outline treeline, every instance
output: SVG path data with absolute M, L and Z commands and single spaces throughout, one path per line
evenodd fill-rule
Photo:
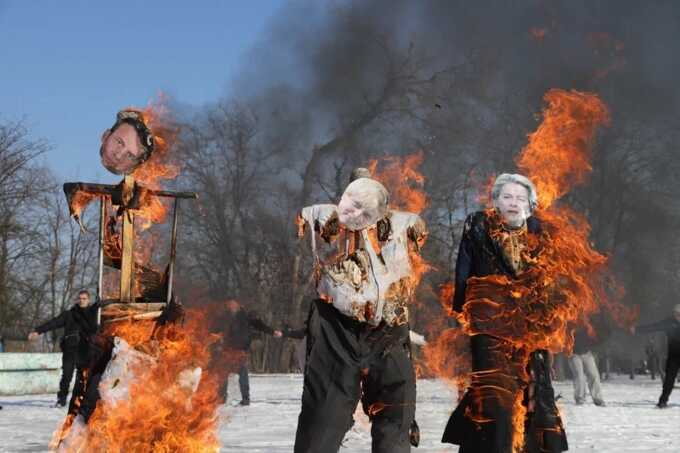
M 229 95 L 190 113 L 179 107 L 174 111 L 182 127 L 175 151 L 183 170 L 174 185 L 201 193 L 198 202 L 184 204 L 181 221 L 178 272 L 183 300 L 189 305 L 197 293 L 212 300 L 236 299 L 274 325 L 302 326 L 313 291 L 308 241 L 297 242 L 293 220 L 298 210 L 307 204 L 338 201 L 353 168 L 388 155 L 423 153 L 422 171 L 430 204 L 423 214 L 431 233 L 423 255 L 434 267 L 421 284 L 413 328 L 431 335 L 445 326 L 444 314 L 437 300 L 439 286 L 451 278 L 464 215 L 480 207 L 479 195 L 492 175 L 516 169 L 514 159 L 538 124 L 543 96 L 551 87 L 596 92 L 610 109 L 611 125 L 598 133 L 590 179 L 564 200 L 589 219 L 594 246 L 611 257 L 610 264 L 626 289 L 625 304 L 640 304 L 643 321 L 668 313 L 680 288 L 680 239 L 677 234 L 680 215 L 675 179 L 680 170 L 676 147 L 680 135 L 676 78 L 680 61 L 671 57 L 680 24 L 672 20 L 672 4 L 658 3 L 652 9 L 637 2 L 527 2 L 521 6 L 492 0 L 481 2 L 414 2 L 382 0 L 325 5 L 294 2 L 284 7 L 246 59 Z M 9 272 L 31 282 L 34 298 L 46 301 L 27 303 L 26 287 L 3 285 L 2 320 L 27 324 L 54 303 L 48 285 L 30 280 L 50 274 L 30 271 L 48 263 L 47 254 L 34 252 L 19 259 Z M 265 337 L 256 344 L 252 359 L 256 370 L 281 371 L 291 369 L 293 343 Z M 26 235 L 50 216 L 35 214 L 40 204 L 27 199 L 18 211 Z M 44 205 L 42 213 L 62 211 L 64 230 L 72 228 L 59 195 Z M 88 280 L 82 270 L 70 285 L 62 277 L 61 292 Z M 44 170 L 28 164 L 25 173 Z M 632 348 L 623 340 L 621 350 Z
M 551 3 L 530 2 L 521 7 L 503 2 L 405 2 L 348 2 L 330 7 L 291 3 L 272 24 L 260 46 L 247 55 L 247 64 L 235 81 L 233 93 L 185 118 L 180 150 L 185 170 L 179 184 L 201 192 L 201 199 L 184 218 L 188 225 L 181 246 L 182 272 L 206 284 L 214 298 L 236 297 L 275 325 L 302 326 L 313 293 L 308 242 L 297 242 L 293 219 L 302 205 L 338 201 L 352 169 L 376 158 L 421 152 L 430 206 L 424 213 L 431 233 L 423 254 L 436 270 L 427 274 L 420 288 L 413 329 L 433 335 L 447 324 L 437 299 L 440 285 L 451 278 L 464 215 L 480 206 L 479 195 L 492 175 L 516 169 L 514 159 L 540 121 L 544 93 L 553 87 L 598 93 L 610 110 L 612 123 L 597 135 L 590 179 L 564 200 L 586 215 L 592 225 L 591 238 L 597 248 L 611 257 L 610 264 L 626 289 L 625 304 L 640 304 L 642 320 L 665 315 L 676 301 L 680 242 L 676 233 L 680 220 L 675 178 L 680 166 L 676 148 L 678 141 L 678 97 L 671 74 L 678 63 L 657 47 L 680 27 L 667 17 L 670 5 L 645 8 L 634 2 Z M 265 337 L 253 357 L 257 369 L 288 370 L 292 361 L 291 345 Z M 621 352 L 632 349 L 632 338 L 620 343 Z
M 29 331 L 47 317 L 55 316 L 73 303 L 77 291 L 83 288 L 93 289 L 96 272 L 96 236 L 81 233 L 79 226 L 70 220 L 60 182 L 49 169 L 40 164 L 40 157 L 51 148 L 46 141 L 34 138 L 23 122 L 4 120 L 0 122 L 0 334 L 5 342 L 25 340 Z M 43 343 L 34 346 L 40 349 L 48 349 L 54 346 L 53 336 Z

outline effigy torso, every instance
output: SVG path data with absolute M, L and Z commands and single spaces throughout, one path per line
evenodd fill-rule
M 417 253 L 427 234 L 424 222 L 418 215 L 399 211 L 389 211 L 387 216 L 375 225 L 358 231 L 351 231 L 341 227 L 338 221 L 337 208 L 334 204 L 306 206 L 300 214 L 301 221 L 313 226 L 315 231 L 328 243 L 336 246 L 332 253 L 320 258 L 315 238 L 312 233 L 312 246 L 317 264 L 317 292 L 320 298 L 331 304 L 342 314 L 377 327 L 383 320 L 387 325 L 402 325 L 408 322 L 408 305 L 412 298 L 415 285 L 412 278 L 414 270 L 410 254 Z

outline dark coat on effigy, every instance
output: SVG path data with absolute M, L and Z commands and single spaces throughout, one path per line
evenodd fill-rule
M 450 418 L 441 441 L 460 445 L 460 452 L 512 453 L 513 449 L 513 416 L 519 402 L 528 412 L 524 418 L 524 451 L 528 453 L 547 452 L 555 453 L 568 450 L 566 436 L 559 413 L 556 407 L 550 372 L 550 355 L 545 350 L 529 351 L 524 348 L 518 348 L 500 335 L 495 336 L 487 318 L 483 327 L 479 328 L 470 338 L 472 361 L 471 383 L 464 396 Z M 503 277 L 512 281 L 518 278 L 517 262 L 513 262 L 513 256 L 509 256 L 506 245 L 490 229 L 498 226 L 492 220 L 493 210 L 472 213 L 466 219 L 456 265 L 453 309 L 457 312 L 463 312 L 472 292 L 469 286 L 473 277 Z M 541 225 L 537 218 L 528 217 L 523 234 L 537 238 L 541 232 Z M 498 297 L 492 304 L 505 302 L 503 297 Z M 510 237 L 515 233 L 511 231 L 503 237 Z M 521 319 L 512 322 L 525 322 Z

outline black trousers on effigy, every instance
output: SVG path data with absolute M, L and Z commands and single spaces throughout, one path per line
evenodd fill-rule
M 415 376 L 410 356 L 408 325 L 390 327 L 384 324 L 374 327 L 342 315 L 331 305 L 321 300 L 314 300 L 308 323 L 308 344 L 301 412 L 299 416 L 294 453 L 328 453 L 337 452 L 345 434 L 353 424 L 353 414 L 360 400 L 371 421 L 372 453 L 400 453 L 410 451 L 409 430 L 415 414 Z
M 523 395 L 525 408 L 531 400 L 533 410 L 525 415 L 524 432 L 524 453 L 557 453 L 568 450 L 567 439 L 555 400 L 546 351 L 536 351 L 528 355 L 527 374 L 532 376 L 533 391 L 529 392 L 529 384 L 521 379 L 524 360 L 522 351 L 514 349 L 512 345 L 498 338 L 487 335 L 476 335 L 471 337 L 472 379 L 470 386 L 449 419 L 442 438 L 442 442 L 460 445 L 459 453 L 513 453 L 513 422 L 515 398 Z

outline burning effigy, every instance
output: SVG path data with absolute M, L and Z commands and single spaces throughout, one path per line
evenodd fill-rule
M 446 376 L 457 382 L 467 382 L 467 390 L 449 420 L 442 441 L 461 445 L 460 452 L 559 452 L 567 449 L 566 435 L 555 400 L 551 379 L 551 353 L 572 350 L 576 325 L 590 326 L 590 316 L 604 309 L 623 324 L 631 322 L 636 314 L 618 305 L 617 292 L 606 266 L 607 258 L 593 249 L 588 238 L 590 229 L 585 219 L 569 208 L 555 203 L 576 184 L 582 183 L 590 170 L 590 152 L 597 127 L 610 121 L 607 108 L 596 95 L 572 91 L 552 90 L 544 97 L 548 103 L 542 123 L 518 158 L 518 167 L 525 174 L 502 174 L 495 179 L 491 192 L 491 207 L 469 215 L 465 222 L 457 260 L 454 287 L 450 295 L 452 310 L 461 327 L 444 332 L 430 347 L 442 349 L 437 355 L 430 349 L 430 357 L 441 357 L 444 350 L 452 362 L 465 355 L 459 350 L 465 342 L 469 345 L 470 371 L 464 376 Z M 462 372 L 460 368 L 439 367 L 440 371 Z
M 97 331 L 87 339 L 88 350 L 78 367 L 76 383 L 66 419 L 54 434 L 49 449 L 62 452 L 99 451 L 123 452 L 176 451 L 196 452 L 217 451 L 217 382 L 204 372 L 210 359 L 209 346 L 216 339 L 209 335 L 202 314 L 185 311 L 174 293 L 175 261 L 180 200 L 197 198 L 196 193 L 162 190 L 158 181 L 176 176 L 179 168 L 167 158 L 175 133 L 159 107 L 149 107 L 143 110 L 127 109 L 118 112 L 114 125 L 102 135 L 101 162 L 111 173 L 123 175 L 123 180 L 116 185 L 77 182 L 63 184 L 71 215 L 81 224 L 82 212 L 90 202 L 99 201 L 99 259 L 97 311 Z M 159 266 L 151 252 L 159 248 L 154 244 L 160 239 L 149 233 L 151 225 L 163 223 L 170 209 L 165 201 L 172 201 L 169 251 L 164 265 Z
M 298 218 L 300 238 L 308 230 L 315 266 L 318 298 L 313 301 L 307 325 L 308 345 L 302 402 L 295 443 L 295 451 L 337 451 L 347 430 L 352 426 L 355 409 L 359 400 L 372 423 L 373 451 L 410 451 L 410 444 L 418 444 L 418 431 L 415 422 L 415 378 L 409 347 L 409 306 L 420 277 L 415 259 L 427 236 L 425 222 L 414 213 L 389 209 L 389 191 L 365 169 L 356 169 L 338 204 L 320 204 L 303 208 Z M 328 245 L 327 254 L 322 254 L 322 240 Z

